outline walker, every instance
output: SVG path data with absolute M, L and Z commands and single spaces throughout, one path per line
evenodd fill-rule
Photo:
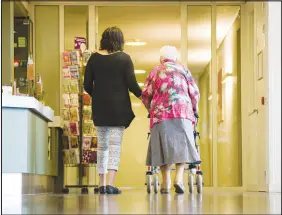
M 194 187 L 194 186 L 196 183 L 198 193 L 202 193 L 203 181 L 203 173 L 200 168 L 200 164 L 196 164 L 189 164 L 188 168 L 189 170 L 188 182 L 189 190 L 190 193 L 193 193 Z M 193 130 L 194 135 L 194 139 L 196 148 L 200 157 L 200 149 L 198 144 L 197 146 L 197 137 L 201 138 L 200 137 L 200 134 L 196 129 L 198 122 L 198 118 L 199 118 L 198 114 L 195 114 L 195 118 L 196 118 L 194 125 L 194 132 Z M 195 184 L 194 182 L 194 178 L 196 175 L 196 182 Z
M 156 193 L 158 193 L 159 180 L 158 177 L 158 167 L 148 166 L 148 169 L 146 173 L 146 181 L 145 185 L 147 185 L 147 193 L 151 194 L 152 186 L 153 186 L 155 194 Z M 150 133 L 148 133 L 147 139 L 149 139 L 150 135 Z
M 197 164 L 189 164 L 188 167 L 189 172 L 188 179 L 189 192 L 193 194 L 194 188 L 195 183 L 197 187 L 197 191 L 198 193 L 202 193 L 203 181 L 203 173 L 200 168 L 200 164 L 195 163 Z M 146 173 L 146 181 L 145 185 L 147 186 L 147 193 L 151 194 L 152 190 L 152 186 L 153 188 L 155 193 L 158 193 L 158 188 L 159 184 L 158 173 L 159 167 L 148 166 L 148 169 Z M 193 130 L 194 135 L 194 139 L 196 148 L 200 157 L 200 151 L 199 146 L 196 142 L 198 136 L 200 139 L 200 136 L 199 131 L 198 133 L 196 129 L 198 122 L 198 118 L 199 118 L 198 114 L 195 114 L 196 122 L 195 120 L 194 127 L 194 132 Z M 195 182 L 194 184 L 194 178 L 196 175 L 196 184 Z M 150 135 L 150 133 L 148 133 L 148 135 L 147 139 L 149 139 Z M 149 119 L 150 115 L 148 115 Z

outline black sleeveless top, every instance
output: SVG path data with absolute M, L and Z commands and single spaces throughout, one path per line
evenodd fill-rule
M 102 55 L 98 53 L 93 53 L 87 64 L 84 77 L 84 89 L 92 98 L 92 115 L 95 126 L 124 126 L 126 129 L 130 124 L 135 116 L 132 109 L 129 93 L 130 90 L 136 97 L 141 97 L 141 90 L 136 80 L 133 63 L 129 55 L 128 55 L 123 52 L 118 52 L 110 55 Z

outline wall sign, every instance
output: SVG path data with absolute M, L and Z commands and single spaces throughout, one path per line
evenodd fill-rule
M 86 38 L 82 37 L 75 37 L 74 44 L 74 48 L 77 50 L 81 50 L 82 52 L 83 53 L 86 49 Z

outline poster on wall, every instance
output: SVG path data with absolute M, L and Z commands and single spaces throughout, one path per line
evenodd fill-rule
M 75 37 L 74 42 L 74 49 L 77 50 L 81 50 L 82 52 L 83 53 L 86 49 L 86 44 L 87 46 L 86 42 L 86 38 L 82 37 Z

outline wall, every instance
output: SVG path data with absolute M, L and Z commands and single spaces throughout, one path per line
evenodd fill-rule
M 222 84 L 223 116 L 223 120 L 218 122 L 217 160 L 217 170 L 218 186 L 228 186 L 230 187 L 242 185 L 242 153 L 241 146 L 242 142 L 241 137 L 241 123 L 240 80 L 240 55 L 237 54 L 240 52 L 240 44 L 238 41 L 239 37 L 237 32 L 240 27 L 240 19 L 236 19 L 216 52 L 218 53 L 217 60 L 218 58 L 217 66 L 218 72 L 222 67 L 224 72 L 232 72 L 232 78 L 227 78 L 225 83 Z M 204 182 L 205 186 L 212 186 L 212 176 L 213 172 L 212 163 L 212 105 L 211 100 L 215 98 L 208 98 L 211 94 L 210 85 L 210 63 L 206 68 L 204 74 L 200 77 L 199 85 L 201 96 L 199 107 L 200 111 L 199 130 L 201 137 L 199 141 L 200 145 L 201 155 L 203 162 L 201 166 L 204 173 Z
M 65 50 L 73 50 L 74 48 L 74 38 L 77 36 L 87 38 L 87 30 L 88 10 L 88 6 L 65 6 L 64 15 L 64 35 L 65 33 L 64 41 L 65 39 L 64 46 Z
M 269 171 L 268 188 L 270 192 L 281 192 L 281 47 L 281 2 L 267 2 L 267 27 L 268 25 L 267 33 L 268 59 L 267 72 L 268 70 L 269 101 L 269 126 L 268 130 L 269 134 L 269 143 L 268 150 L 269 152 L 268 156 L 269 160 L 268 167 Z
M 60 71 L 59 32 L 59 6 L 35 6 L 35 56 L 36 60 L 35 69 L 36 74 L 40 74 L 42 78 L 43 83 L 44 97 L 44 101 L 46 105 L 51 107 L 55 111 L 54 115 L 59 115 L 60 111 Z
M 205 186 L 212 186 L 212 172 L 213 170 L 212 159 L 212 107 L 211 100 L 209 100 L 210 92 L 210 73 L 211 75 L 210 67 L 210 63 L 205 69 L 205 70 L 204 74 L 200 77 L 198 86 L 200 90 L 201 100 L 200 98 L 199 107 L 199 113 L 200 119 L 199 117 L 198 127 L 200 134 L 199 144 L 200 148 L 200 152 L 202 161 L 201 168 L 204 173 L 204 182 Z
M 126 130 L 123 138 L 121 159 L 119 171 L 117 175 L 116 184 L 118 186 L 125 187 L 129 187 L 140 188 L 144 187 L 146 170 L 145 161 L 149 142 L 147 139 L 147 132 L 149 132 L 149 119 L 146 118 L 148 113 L 141 101 L 133 96 L 131 97 L 133 110 L 136 116 L 130 127 Z
M 226 73 L 232 73 L 231 77 L 225 79 L 225 83 L 222 83 L 222 121 L 218 120 L 218 141 L 217 152 L 218 156 L 217 160 L 218 170 L 218 186 L 242 186 L 242 156 L 241 143 L 242 145 L 241 136 L 241 109 L 239 93 L 240 91 L 240 65 L 238 57 L 238 52 L 241 50 L 238 47 L 238 37 L 237 32 L 240 27 L 240 19 L 237 18 L 220 46 L 217 52 L 218 63 L 217 67 L 218 73 L 222 68 L 223 78 Z M 218 115 L 220 110 L 218 109 Z
M 1 52 L 3 53 L 1 62 L 2 62 L 1 68 L 2 80 L 2 85 L 11 85 L 13 79 L 14 65 L 13 67 L 14 59 L 14 2 L 12 1 L 4 1 L 0 3 L 2 4 L 1 11 L 2 9 L 1 20 L 2 25 L 1 28 L 2 33 L 1 40 Z

